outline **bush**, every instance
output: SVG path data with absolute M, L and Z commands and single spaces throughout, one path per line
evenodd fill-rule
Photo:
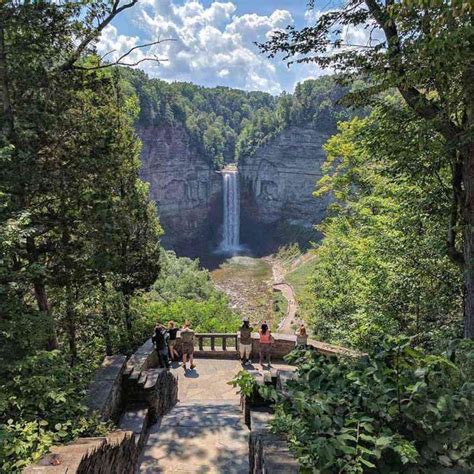
M 57 351 L 45 351 L 26 358 L 10 370 L 0 388 L 0 472 L 11 473 L 19 472 L 24 467 L 40 458 L 52 444 L 69 442 L 79 436 L 94 436 L 105 434 L 109 426 L 93 416 L 87 416 L 86 407 L 82 404 L 87 385 L 95 368 L 93 364 L 73 367 L 69 366 L 64 355 Z
M 373 356 L 352 360 L 324 356 L 312 351 L 295 351 L 289 356 L 290 362 L 298 364 L 297 379 L 288 383 L 289 397 L 283 398 L 272 389 L 265 388 L 265 397 L 276 399 L 274 429 L 285 437 L 302 466 L 325 472 L 440 472 L 450 469 L 456 472 L 473 472 L 474 464 L 474 384 L 466 379 L 465 373 L 445 356 L 425 355 L 411 347 L 409 339 L 387 340 Z
M 192 328 L 196 331 L 201 332 L 236 332 L 240 325 L 240 318 L 229 307 L 225 296 L 213 296 L 208 300 L 191 300 L 180 298 L 171 302 L 147 301 L 142 301 L 140 307 L 141 315 L 142 319 L 151 323 L 151 328 L 158 321 L 166 324 L 170 320 L 174 321 L 179 328 L 183 324 L 186 319 L 190 320 Z

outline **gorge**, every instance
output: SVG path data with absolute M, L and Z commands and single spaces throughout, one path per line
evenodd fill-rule
M 150 193 L 157 206 L 159 217 L 164 230 L 163 245 L 184 256 L 197 257 L 203 260 L 217 250 L 232 254 L 241 244 L 255 255 L 264 255 L 285 244 L 296 242 L 303 245 L 317 238 L 314 228 L 325 216 L 329 198 L 314 198 L 315 183 L 322 177 L 321 167 L 325 160 L 323 145 L 336 128 L 336 120 L 347 117 L 348 111 L 336 103 L 342 92 L 332 79 L 322 78 L 299 84 L 294 94 L 276 98 L 260 92 L 247 92 L 224 88 L 209 89 L 185 83 L 169 84 L 127 71 L 140 102 L 140 114 L 136 129 L 142 141 L 142 178 L 150 184 Z

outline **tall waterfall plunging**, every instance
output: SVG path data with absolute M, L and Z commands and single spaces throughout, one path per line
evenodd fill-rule
M 229 166 L 222 170 L 223 186 L 223 235 L 220 247 L 220 251 L 228 253 L 236 252 L 239 250 L 240 236 L 240 200 L 239 177 L 237 168 L 233 166 Z

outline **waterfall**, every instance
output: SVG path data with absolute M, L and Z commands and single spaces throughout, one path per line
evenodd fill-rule
M 222 171 L 223 183 L 223 236 L 220 248 L 222 252 L 231 252 L 239 250 L 240 232 L 240 201 L 239 178 L 237 168 L 229 167 Z

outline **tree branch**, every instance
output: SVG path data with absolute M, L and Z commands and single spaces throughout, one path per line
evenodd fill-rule
M 436 128 L 448 142 L 452 142 L 459 133 L 458 127 L 451 121 L 442 116 L 441 110 L 431 101 L 424 96 L 419 90 L 412 86 L 406 87 L 400 84 L 398 90 L 409 106 L 420 117 L 427 120 L 438 120 L 438 124 L 435 124 Z M 365 0 L 367 7 L 382 30 L 383 30 L 387 40 L 387 53 L 390 66 L 396 71 L 399 76 L 403 77 L 405 73 L 401 60 L 401 43 L 396 24 L 390 17 L 385 10 L 382 9 L 376 0 Z
M 136 61 L 132 63 L 126 63 L 122 61 L 129 56 L 133 51 L 143 48 L 148 47 L 170 41 L 176 41 L 173 39 L 166 39 L 164 40 L 159 40 L 141 45 L 138 45 L 133 47 L 125 53 L 120 56 L 117 60 L 106 64 L 100 64 L 97 66 L 83 66 L 73 65 L 72 69 L 89 70 L 94 70 L 108 68 L 114 66 L 125 66 L 132 67 L 136 66 L 141 63 L 147 61 L 153 61 L 159 63 L 168 61 L 167 58 L 150 57 L 146 57 Z M 101 60 L 105 58 L 109 54 L 114 51 L 108 51 L 105 55 L 101 57 Z
M 114 0 L 110 13 L 84 38 L 72 54 L 58 69 L 61 71 L 66 71 L 72 69 L 75 63 L 81 56 L 81 55 L 92 41 L 96 39 L 105 27 L 110 24 L 115 17 L 125 10 L 134 6 L 138 0 L 133 0 L 120 6 L 120 0 Z

